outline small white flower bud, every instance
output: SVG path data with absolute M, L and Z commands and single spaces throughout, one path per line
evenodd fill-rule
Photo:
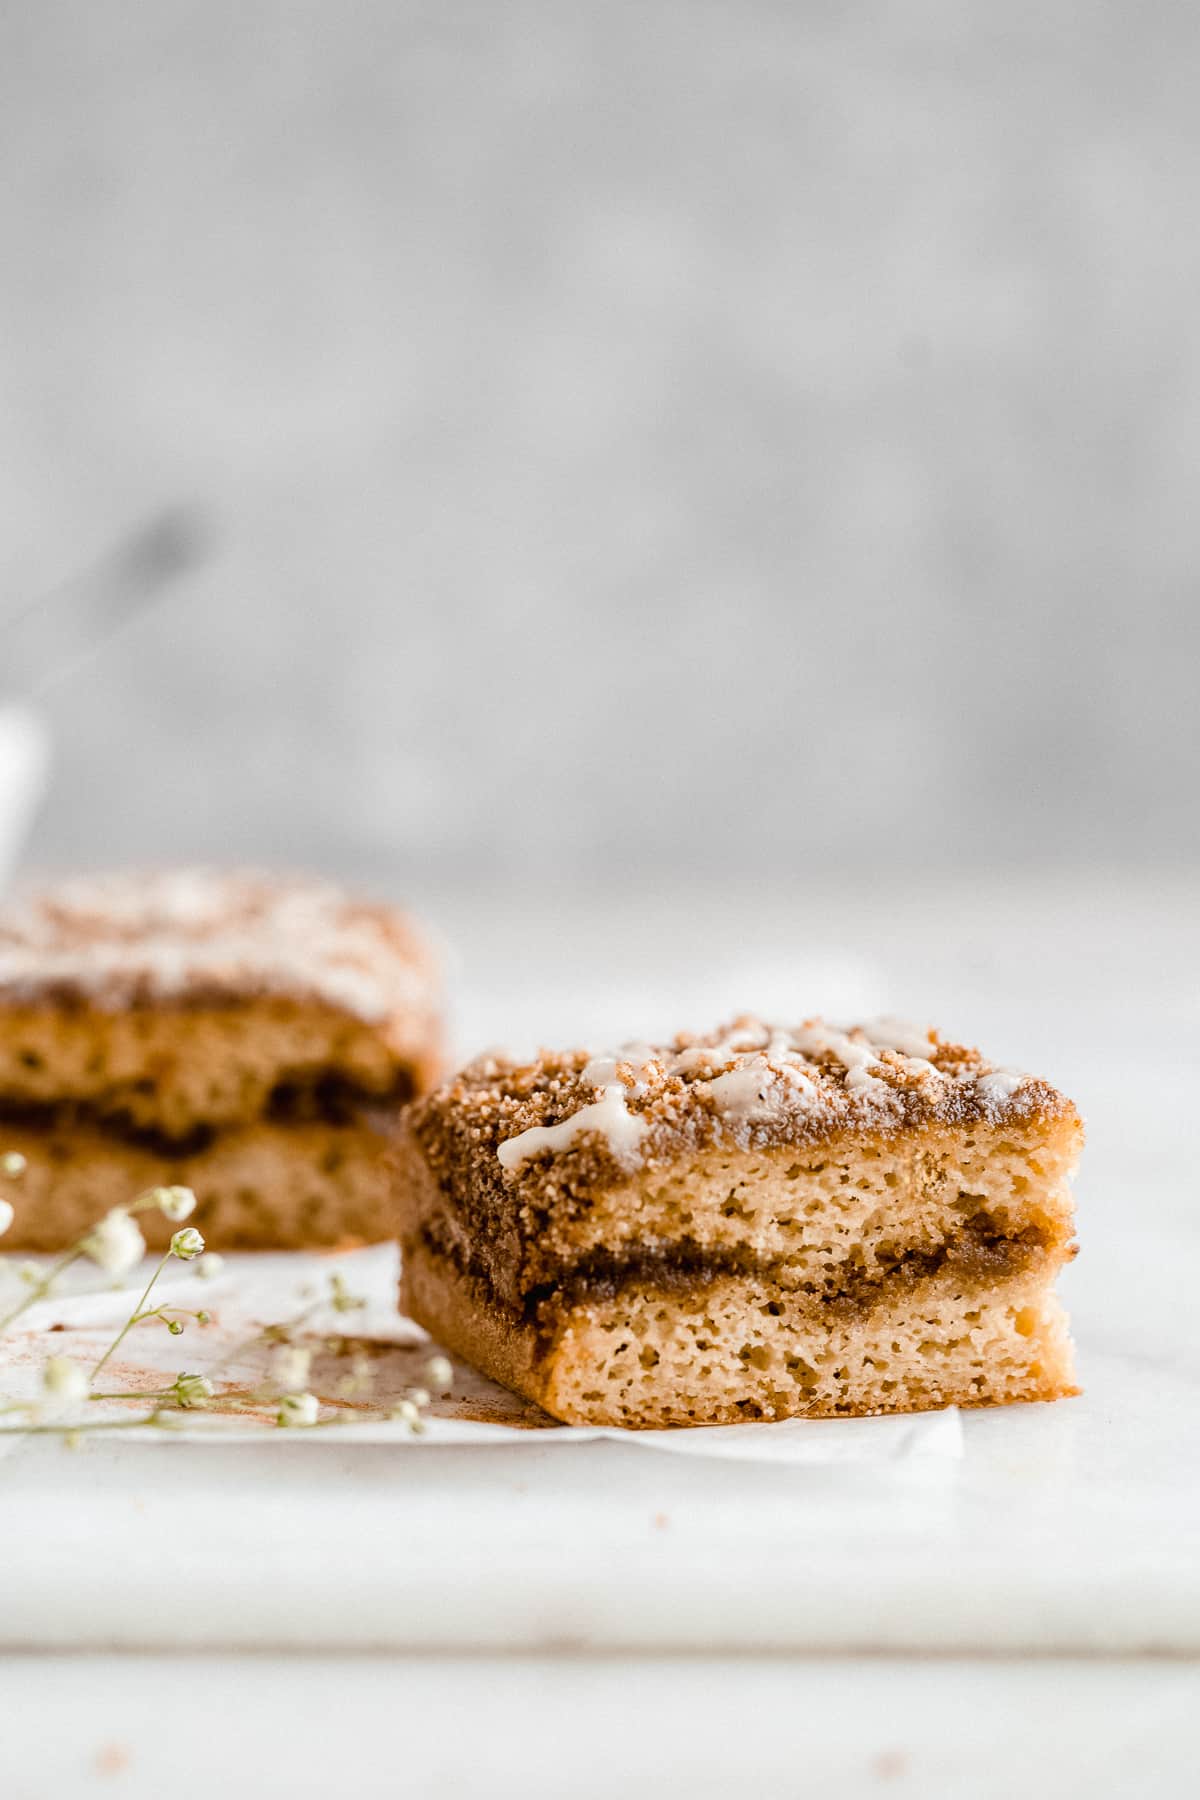
M 86 1397 L 89 1387 L 87 1375 L 81 1366 L 65 1356 L 56 1355 L 47 1359 L 42 1369 L 42 1387 L 46 1394 L 70 1400 L 78 1400 Z
M 337 1384 L 337 1393 L 343 1398 L 354 1398 L 370 1391 L 374 1384 L 374 1371 L 370 1357 L 359 1351 L 351 1358 L 349 1373 L 340 1378 Z
M 140 1262 L 146 1251 L 145 1241 L 138 1226 L 124 1209 L 114 1209 L 101 1219 L 81 1244 L 84 1253 L 107 1273 L 118 1276 L 126 1274 Z
M 35 1416 L 44 1421 L 56 1421 L 69 1417 L 87 1397 L 90 1383 L 87 1374 L 81 1366 L 65 1356 L 52 1356 L 45 1361 L 42 1371 L 41 1398 L 34 1408 Z
M 225 1266 L 225 1259 L 218 1253 L 209 1251 L 198 1260 L 195 1273 L 205 1279 L 213 1279 L 221 1273 Z
M 311 1427 L 317 1423 L 319 1402 L 313 1394 L 305 1392 L 285 1395 L 280 1402 L 276 1422 L 282 1427 Z
M 9 1152 L 0 1157 L 0 1173 L 6 1178 L 12 1180 L 18 1179 L 25 1173 L 27 1166 L 27 1159 L 21 1152 Z
M 430 1391 L 422 1387 L 414 1387 L 409 1390 L 408 1397 L 414 1405 L 419 1409 L 427 1407 L 431 1401 Z
M 432 1390 L 443 1395 L 449 1393 L 453 1379 L 453 1366 L 446 1356 L 438 1354 L 430 1357 L 425 1364 L 425 1374 Z
M 15 1215 L 13 1206 L 7 1201 L 0 1198 L 0 1237 L 11 1227 Z
M 180 1406 L 185 1408 L 202 1407 L 214 1394 L 213 1384 L 205 1376 L 183 1373 L 176 1378 L 173 1389 Z
M 189 1217 L 197 1205 L 195 1193 L 187 1186 L 168 1186 L 152 1189 L 147 1198 L 154 1203 L 168 1220 L 175 1223 L 180 1223 Z
M 411 1399 L 403 1399 L 393 1405 L 389 1412 L 388 1416 L 392 1421 L 404 1423 L 411 1429 L 416 1427 L 420 1419 L 419 1410 Z
M 303 1389 L 309 1378 L 313 1352 L 302 1347 L 284 1344 L 278 1347 L 272 1356 L 271 1365 L 273 1380 L 278 1391 L 288 1395 Z
M 191 1260 L 203 1253 L 205 1248 L 204 1240 L 199 1231 L 191 1227 L 186 1227 L 172 1235 L 170 1246 L 171 1253 L 182 1260 Z

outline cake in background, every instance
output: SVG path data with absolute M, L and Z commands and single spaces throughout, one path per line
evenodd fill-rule
M 158 872 L 126 870 L 69 879 L 10 899 L 0 909 L 0 1148 L 27 1158 L 21 1201 L 4 1250 L 47 1251 L 67 1246 L 102 1213 L 156 1184 L 190 1185 L 199 1199 L 194 1221 L 222 1247 L 304 1247 L 383 1239 L 395 1235 L 387 1163 L 388 1139 L 399 1107 L 434 1083 L 440 1071 L 443 1036 L 442 974 L 431 947 L 403 914 L 387 906 L 362 902 L 320 879 L 245 871 L 178 869 Z M 147 1214 L 145 1232 L 166 1242 L 171 1224 Z

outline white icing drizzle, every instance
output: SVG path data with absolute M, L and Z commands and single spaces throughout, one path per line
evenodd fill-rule
M 861 1094 L 865 1096 L 878 1098 L 890 1093 L 890 1087 L 886 1081 L 871 1073 L 866 1065 L 856 1065 L 848 1068 L 844 1083 L 846 1092 L 852 1094 Z
M 604 1052 L 592 1055 L 581 1072 L 581 1080 L 601 1090 L 619 1082 L 618 1067 L 623 1064 L 630 1065 L 635 1073 L 631 1089 L 635 1094 L 644 1084 L 642 1078 L 647 1071 L 647 1064 L 658 1060 L 653 1047 L 641 1042 L 630 1042 L 611 1052 Z
M 726 1045 L 714 1046 L 693 1046 L 672 1056 L 665 1066 L 668 1072 L 682 1075 L 689 1074 L 699 1069 L 705 1069 L 717 1066 L 726 1058 Z
M 892 1017 L 881 1017 L 863 1024 L 860 1029 L 876 1049 L 896 1051 L 913 1060 L 932 1067 L 930 1060 L 935 1053 L 936 1047 L 929 1033 L 909 1022 Z
M 628 1110 L 625 1087 L 619 1082 L 603 1086 L 601 1099 L 583 1107 L 553 1127 L 532 1127 L 501 1143 L 497 1150 L 498 1160 L 506 1171 L 514 1170 L 530 1157 L 544 1150 L 556 1153 L 568 1147 L 583 1132 L 593 1132 L 605 1138 L 612 1153 L 619 1160 L 626 1158 L 636 1147 L 647 1128 L 645 1122 Z
M 785 1094 L 773 1090 L 781 1080 L 797 1095 L 815 1098 L 816 1088 L 810 1072 L 798 1056 L 788 1031 L 741 1029 L 725 1040 L 709 1046 L 697 1045 L 672 1054 L 640 1042 L 628 1043 L 616 1051 L 593 1055 L 581 1071 L 581 1079 L 604 1093 L 621 1078 L 618 1072 L 622 1065 L 632 1070 L 633 1080 L 626 1091 L 636 1094 L 644 1092 L 650 1063 L 658 1065 L 667 1076 L 687 1076 L 711 1070 L 721 1071 L 698 1083 L 697 1088 L 709 1094 L 723 1117 L 739 1121 L 766 1120 L 780 1115 Z
M 791 1060 L 780 1064 L 778 1071 L 781 1076 L 801 1092 L 813 1099 L 816 1095 L 816 1085 L 808 1068 Z
M 617 1082 L 619 1056 L 614 1053 L 591 1056 L 581 1072 L 581 1079 L 586 1083 L 601 1090 Z
M 600 1134 L 618 1160 L 635 1160 L 637 1147 L 649 1127 L 645 1119 L 629 1112 L 628 1097 L 649 1092 L 663 1078 L 683 1078 L 697 1097 L 706 1096 L 731 1132 L 752 1125 L 784 1125 L 802 1109 L 832 1109 L 830 1117 L 878 1123 L 884 1111 L 896 1116 L 915 1077 L 936 1106 L 956 1080 L 973 1081 L 979 1098 L 992 1110 L 1001 1110 L 1031 1077 L 1011 1069 L 992 1069 L 973 1078 L 948 1075 L 931 1060 L 939 1051 L 930 1033 L 895 1018 L 881 1018 L 849 1031 L 815 1020 L 792 1029 L 743 1022 L 714 1044 L 692 1044 L 678 1051 L 637 1042 L 591 1056 L 581 1071 L 581 1081 L 600 1096 L 555 1126 L 535 1126 L 500 1144 L 497 1156 L 507 1172 L 539 1152 L 563 1150 L 585 1131 Z M 831 1058 L 844 1072 L 840 1082 L 827 1065 Z
M 976 1083 L 977 1092 L 987 1101 L 1000 1102 L 1011 1099 L 1030 1078 L 1026 1073 L 1008 1068 L 998 1068 L 978 1077 Z
M 746 1121 L 769 1119 L 781 1111 L 778 1100 L 771 1095 L 777 1072 L 763 1055 L 756 1055 L 702 1085 L 724 1117 Z
M 664 1063 L 667 1073 L 687 1073 L 697 1068 L 731 1066 L 702 1084 L 723 1116 L 735 1121 L 763 1120 L 778 1114 L 784 1105 L 784 1093 L 771 1091 L 775 1082 L 785 1081 L 794 1093 L 816 1101 L 818 1091 L 807 1058 L 831 1054 L 846 1068 L 845 1090 L 866 1100 L 890 1099 L 892 1091 L 888 1083 L 872 1071 L 882 1066 L 873 1046 L 833 1027 L 801 1027 L 790 1030 L 777 1027 L 743 1028 L 712 1047 L 692 1046 Z M 886 1034 L 890 1048 L 897 1032 L 889 1021 Z M 927 1036 L 919 1039 L 923 1049 L 935 1049 Z M 901 1026 L 900 1033 L 917 1040 Z
M 811 1055 L 832 1054 L 847 1071 L 845 1085 L 847 1092 L 869 1098 L 881 1099 L 891 1094 L 889 1083 L 870 1072 L 881 1065 L 873 1047 L 860 1042 L 845 1032 L 832 1027 L 811 1027 L 805 1026 L 791 1034 L 793 1045 Z

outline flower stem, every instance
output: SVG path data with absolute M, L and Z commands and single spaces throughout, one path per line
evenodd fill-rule
M 146 1287 L 126 1323 L 92 1370 L 90 1379 L 93 1383 L 100 1371 L 118 1348 L 128 1333 L 141 1317 L 143 1308 L 152 1288 L 173 1254 L 168 1250 L 152 1274 Z
M 172 1388 L 160 1390 L 132 1390 L 105 1392 L 90 1391 L 87 1397 L 89 1402 L 131 1400 L 137 1399 L 142 1401 L 159 1400 L 168 1400 L 174 1397 Z
M 153 1412 L 132 1418 L 75 1423 L 35 1424 L 0 1427 L 0 1437 L 7 1435 L 51 1435 L 72 1436 L 80 1434 L 117 1430 L 128 1430 L 157 1424 L 161 1415 L 161 1408 Z
M 307 1305 L 298 1313 L 278 1326 L 270 1325 L 237 1342 L 207 1370 L 210 1380 L 222 1374 L 234 1363 L 257 1348 L 261 1343 L 288 1342 L 292 1333 L 305 1324 L 326 1304 L 322 1297 Z
M 83 1254 L 81 1242 L 73 1246 L 59 1261 L 52 1265 L 41 1278 L 16 1305 L 0 1318 L 0 1332 L 6 1330 L 25 1310 L 48 1294 L 55 1279 Z

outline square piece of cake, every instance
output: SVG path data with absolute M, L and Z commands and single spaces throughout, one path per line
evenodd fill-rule
M 1083 1139 L 1076 1108 L 1045 1081 L 988 1063 L 978 1052 L 892 1020 L 840 1031 L 817 1020 L 782 1030 L 745 1017 L 721 1032 L 657 1047 L 634 1043 L 611 1055 L 546 1054 L 530 1065 L 484 1057 L 405 1112 L 398 1151 L 403 1263 L 401 1306 L 443 1344 L 566 1422 L 649 1428 L 1047 1400 L 1075 1392 L 1067 1322 L 1051 1283 L 1074 1249 L 1070 1181 Z
M 64 881 L 0 908 L 0 1150 L 22 1152 L 28 1163 L 4 1250 L 58 1250 L 73 1241 L 102 1213 L 161 1183 L 191 1186 L 199 1199 L 194 1221 L 220 1248 L 330 1245 L 395 1236 L 386 1149 L 398 1108 L 438 1078 L 442 1046 L 441 984 L 436 957 L 402 914 L 386 906 L 361 903 L 322 881 L 245 872 L 176 870 L 156 873 L 121 872 Z M 173 1227 L 153 1212 L 140 1220 L 152 1245 L 164 1244 Z

